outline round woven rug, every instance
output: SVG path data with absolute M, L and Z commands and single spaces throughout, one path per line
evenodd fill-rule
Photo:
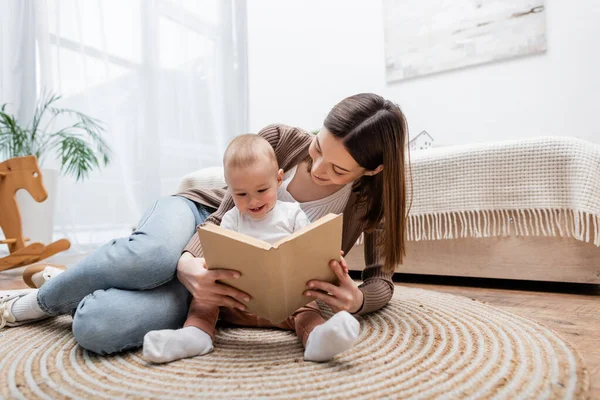
M 355 347 L 328 363 L 319 364 L 303 361 L 303 348 L 292 332 L 243 328 L 219 328 L 214 353 L 165 365 L 149 365 L 141 357 L 140 350 L 103 358 L 88 352 L 76 344 L 70 331 L 71 317 L 62 317 L 32 325 L 0 331 L 0 398 L 170 398 L 203 397 L 212 399 L 233 398 L 401 398 L 558 399 L 585 398 L 588 390 L 588 375 L 581 359 L 571 346 L 551 331 L 536 323 L 466 298 L 417 289 L 397 287 L 393 300 L 381 311 L 361 318 L 361 336 Z

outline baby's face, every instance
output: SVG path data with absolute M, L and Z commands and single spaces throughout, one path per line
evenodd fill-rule
M 281 184 L 283 177 L 283 171 L 276 168 L 271 162 L 263 163 L 257 163 L 245 168 L 228 168 L 225 172 L 226 180 L 235 204 L 241 214 L 247 215 L 254 219 L 263 219 L 274 207 L 277 200 L 277 188 Z

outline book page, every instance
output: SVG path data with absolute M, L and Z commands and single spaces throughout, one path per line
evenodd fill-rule
M 332 260 L 340 260 L 342 228 L 342 216 L 331 214 L 308 226 L 309 230 L 302 232 L 290 240 L 280 244 L 278 250 L 280 254 L 282 279 L 285 285 L 283 302 L 287 313 L 291 313 L 314 299 L 309 297 L 303 296 L 303 292 L 307 289 L 306 285 L 309 280 L 319 280 L 337 284 L 338 278 L 328 264 Z
M 280 284 L 279 267 L 276 251 L 269 243 L 215 226 L 208 229 L 209 225 L 197 229 L 203 249 L 205 259 L 209 270 L 220 269 L 228 269 L 240 272 L 241 276 L 237 279 L 219 281 L 249 294 L 252 298 L 251 303 L 245 303 L 248 312 L 265 317 L 273 315 L 274 304 L 273 299 L 281 298 L 283 294 L 283 288 Z

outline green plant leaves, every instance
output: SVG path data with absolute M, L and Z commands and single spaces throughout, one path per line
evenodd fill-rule
M 33 154 L 31 143 L 31 139 L 27 131 L 19 126 L 14 116 L 6 112 L 6 104 L 0 108 L 0 155 L 3 158 L 9 158 Z
M 6 111 L 7 104 L 0 106 L 0 158 L 5 159 L 29 155 L 35 155 L 41 162 L 46 155 L 57 152 L 61 166 L 61 171 L 65 174 L 74 176 L 78 181 L 86 178 L 92 170 L 109 164 L 112 157 L 111 149 L 101 136 L 106 131 L 101 121 L 71 109 L 54 107 L 54 104 L 61 99 L 60 95 L 44 92 L 40 97 L 30 124 L 25 127 L 19 125 L 14 116 Z M 53 132 L 48 130 L 58 116 L 67 116 L 73 123 Z M 41 125 L 47 113 L 50 117 L 42 129 Z
M 74 175 L 78 181 L 87 176 L 92 169 L 99 167 L 99 163 L 97 158 L 92 149 L 85 140 L 78 135 L 64 134 L 59 142 L 59 153 L 62 167 L 61 171 L 64 173 Z

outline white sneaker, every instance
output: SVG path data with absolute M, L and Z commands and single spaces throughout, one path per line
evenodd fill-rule
M 32 319 L 21 321 L 16 321 L 16 319 L 12 313 L 12 306 L 18 299 L 37 289 L 20 289 L 18 290 L 14 290 L 0 291 L 0 328 L 17 326 L 36 321 L 46 318 L 47 316 L 40 318 Z
M 33 288 L 39 288 L 49 280 L 65 271 L 63 268 L 60 268 L 50 265 L 37 264 L 27 267 L 23 274 L 23 279 L 27 285 Z
M 39 288 L 46 282 L 52 278 L 64 272 L 64 270 L 51 266 L 47 266 L 44 270 L 39 272 L 32 275 L 32 282 Z

